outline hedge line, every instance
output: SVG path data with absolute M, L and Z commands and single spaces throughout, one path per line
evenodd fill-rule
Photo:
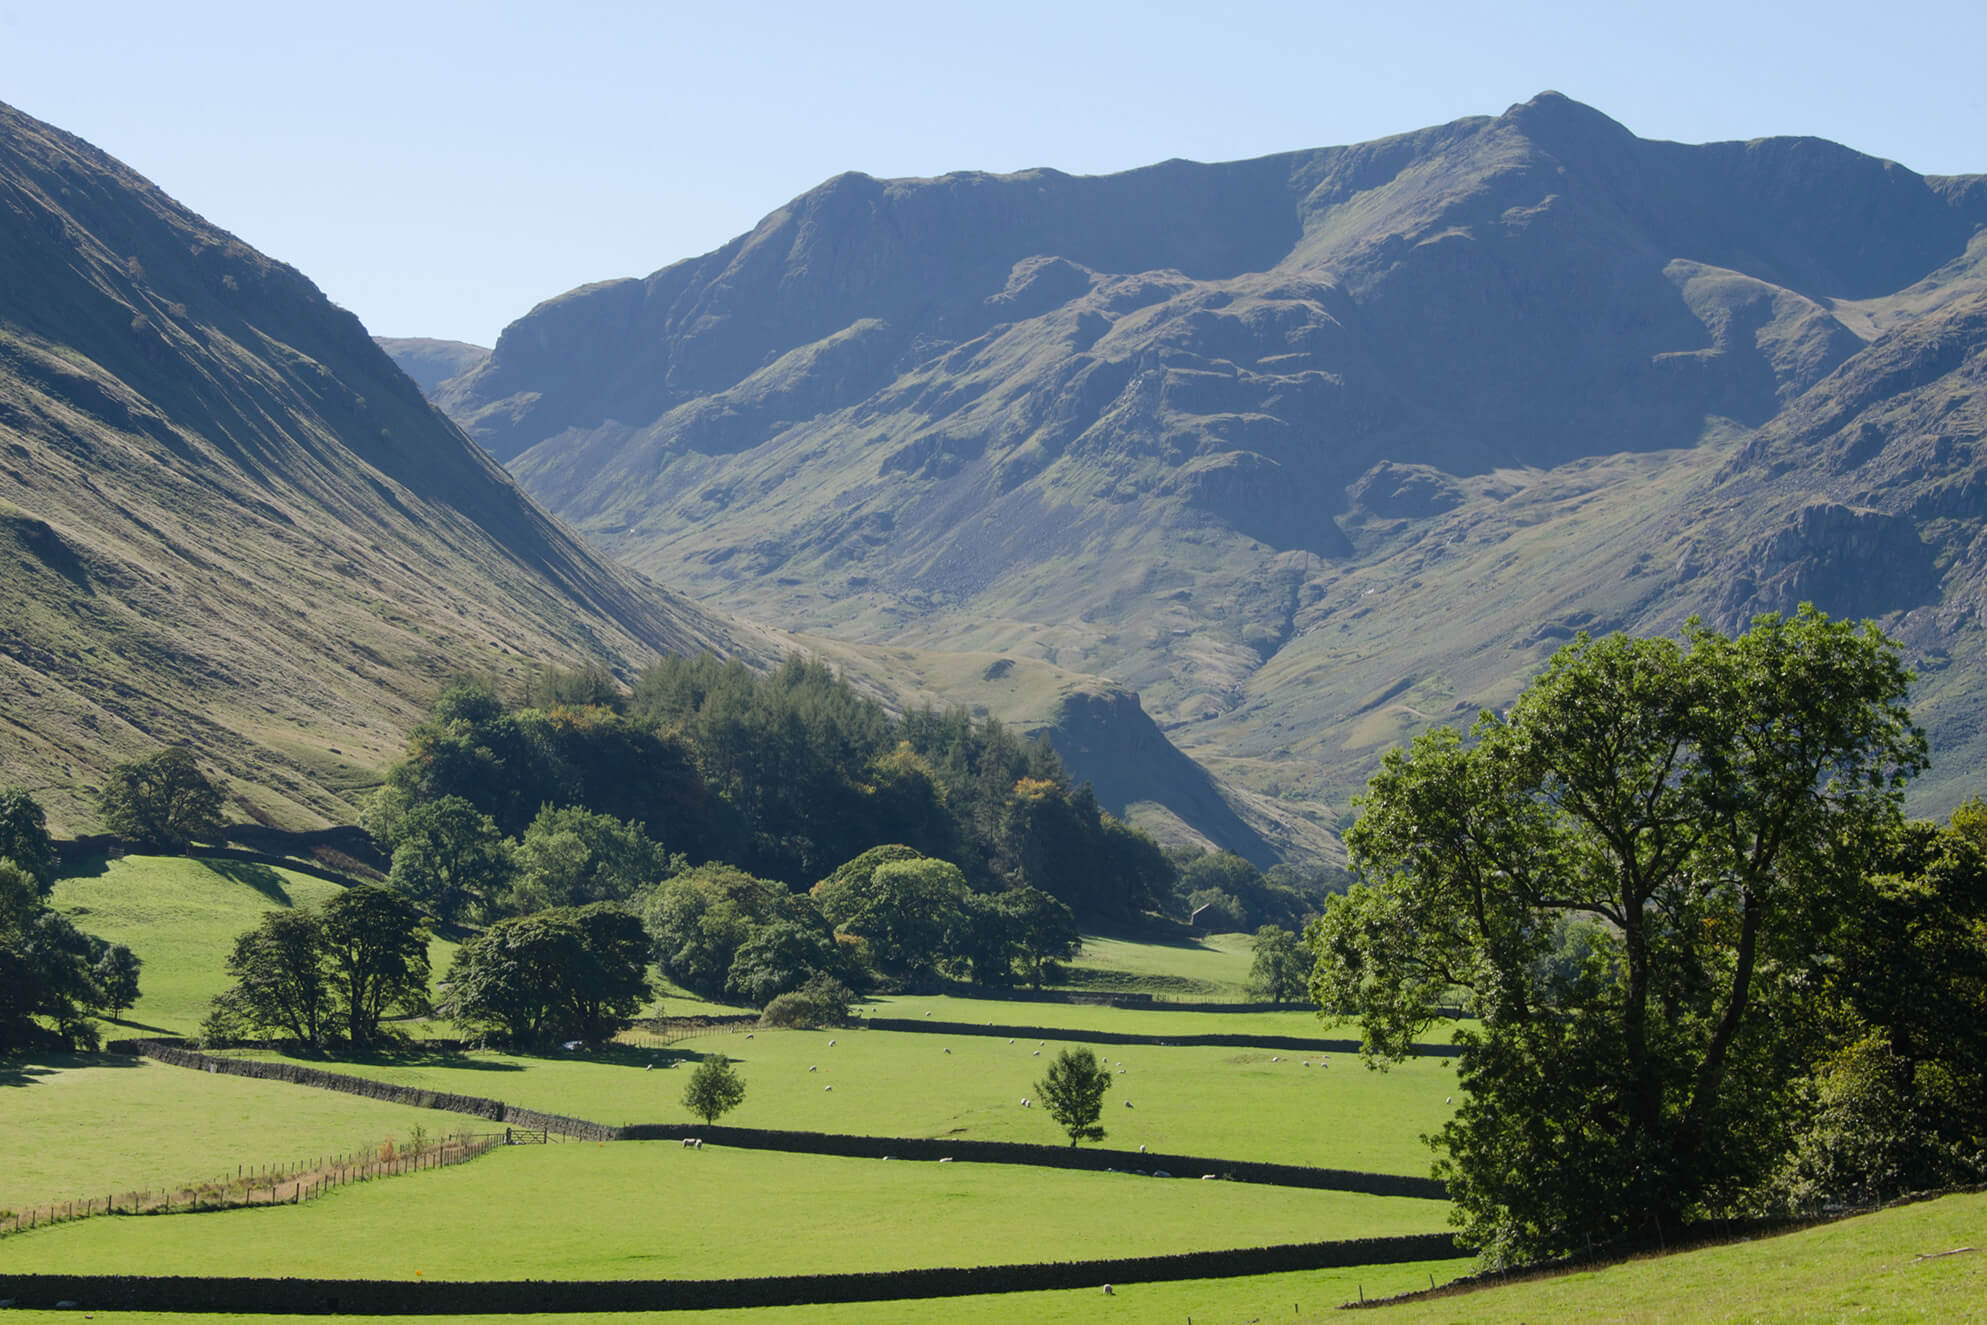
M 734 1147 L 876 1159 L 890 1158 L 1019 1164 L 1091 1171 L 1165 1171 L 1179 1178 L 1213 1174 L 1229 1179 L 1274 1185 L 1442 1200 L 1448 1196 L 1444 1184 L 1428 1178 L 1238 1160 L 1010 1142 L 900 1138 L 687 1124 L 640 1124 L 616 1127 L 509 1105 L 497 1100 L 418 1088 L 285 1062 L 222 1058 L 158 1041 L 115 1041 L 112 1050 L 141 1054 L 175 1066 L 335 1090 L 400 1104 L 463 1113 L 505 1124 L 589 1140 L 672 1140 L 693 1136 Z
M 1298 1052 L 1357 1053 L 1360 1047 L 1358 1040 L 1313 1038 L 1266 1034 L 1254 1035 L 1224 1033 L 1159 1035 L 1121 1032 L 945 1022 L 927 1019 L 865 1018 L 861 1023 L 875 1030 L 941 1033 L 1076 1042 L 1184 1047 L 1249 1047 L 1283 1049 Z M 1456 1045 L 1417 1044 L 1413 1051 L 1420 1056 L 1454 1057 L 1462 1052 Z
M 1084 1288 L 1108 1284 L 1237 1277 L 1296 1271 L 1449 1259 L 1459 1255 L 1450 1234 L 1425 1234 L 1073 1262 L 706 1280 L 586 1281 L 416 1281 L 0 1274 L 0 1295 L 20 1307 L 47 1309 L 68 1301 L 84 1309 L 293 1314 L 491 1314 L 644 1311 L 802 1305 Z

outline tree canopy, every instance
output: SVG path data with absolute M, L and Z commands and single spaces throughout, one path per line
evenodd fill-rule
M 183 852 L 194 840 L 211 840 L 220 830 L 221 793 L 200 770 L 192 753 L 181 747 L 167 747 L 148 757 L 120 764 L 110 771 L 98 796 L 99 811 L 109 831 L 143 848 L 163 852 Z
M 640 1010 L 651 993 L 647 972 L 648 938 L 638 918 L 612 904 L 600 903 L 577 909 L 560 908 L 501 921 L 460 947 L 444 980 L 436 1011 L 463 1028 L 498 1037 L 517 1047 L 533 1046 L 570 1038 L 600 1043 L 612 1037 L 622 1020 Z
M 1346 841 L 1365 884 L 1332 901 L 1307 935 L 1318 960 L 1311 987 L 1327 1014 L 1359 1016 L 1365 1051 L 1378 1063 L 1401 1058 L 1444 1006 L 1459 1000 L 1481 1029 L 1460 1029 L 1462 1108 L 1435 1140 L 1468 1239 L 1495 1260 L 1564 1252 L 1587 1241 L 1737 1210 L 1789 1151 L 1796 1115 L 1792 1085 L 1812 1023 L 1810 977 L 1883 846 L 1898 832 L 1903 780 L 1924 765 L 1925 743 L 1904 708 L 1908 677 L 1889 638 L 1805 608 L 1794 618 L 1763 617 L 1734 639 L 1692 623 L 1680 639 L 1581 638 L 1558 653 L 1505 717 L 1486 712 L 1468 740 L 1442 728 L 1385 757 Z
M 1082 1140 L 1103 1140 L 1107 1132 L 1099 1124 L 1103 1099 L 1111 1080 L 1109 1070 L 1092 1049 L 1066 1049 L 1061 1051 L 1035 1086 L 1037 1095 L 1052 1117 L 1067 1133 L 1073 1148 Z

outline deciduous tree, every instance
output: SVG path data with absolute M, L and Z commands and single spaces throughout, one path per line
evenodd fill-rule
M 746 1088 L 743 1079 L 724 1054 L 714 1054 L 702 1060 L 687 1082 L 683 1097 L 684 1106 L 708 1125 L 743 1101 Z
M 1649 1232 L 1738 1207 L 1791 1146 L 1790 1083 L 1802 1061 L 1806 974 L 1899 818 L 1903 779 L 1924 765 L 1925 745 L 1904 707 L 1908 679 L 1895 644 L 1873 627 L 1832 622 L 1806 606 L 1793 620 L 1764 616 L 1737 639 L 1691 624 L 1680 639 L 1581 638 L 1558 653 L 1507 715 L 1482 716 L 1470 742 L 1444 727 L 1385 757 L 1346 841 L 1367 884 L 1332 902 L 1308 935 L 1318 959 L 1312 990 L 1328 1015 L 1358 1015 L 1366 1053 L 1378 1064 L 1402 1058 L 1444 1005 L 1460 997 L 1481 1028 L 1459 1031 L 1462 1108 L 1435 1140 L 1466 1237 L 1494 1261 L 1561 1252 L 1616 1233 Z
M 221 793 L 200 770 L 192 752 L 180 747 L 167 747 L 148 757 L 120 764 L 110 771 L 98 796 L 100 813 L 109 831 L 143 848 L 163 852 L 183 852 L 194 840 L 211 840 L 220 832 Z
M 1099 1124 L 1103 1100 L 1111 1079 L 1108 1069 L 1092 1049 L 1063 1049 L 1035 1086 L 1036 1093 L 1053 1118 L 1069 1135 L 1072 1149 L 1082 1140 L 1102 1140 L 1107 1133 Z

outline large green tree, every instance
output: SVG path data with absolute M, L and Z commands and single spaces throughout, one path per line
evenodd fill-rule
M 621 1020 L 639 1010 L 651 992 L 646 971 L 648 945 L 639 920 L 609 903 L 574 910 L 562 908 L 499 922 L 460 947 L 444 981 L 437 1011 L 463 1028 L 496 1035 L 519 1047 L 570 1038 L 596 1042 L 610 1038 Z
M 267 912 L 254 928 L 238 936 L 223 966 L 233 983 L 216 998 L 202 1031 L 209 1040 L 274 1034 L 306 1045 L 323 1045 L 336 1018 L 335 995 L 325 962 L 326 942 L 322 917 L 315 910 L 301 908 Z
M 220 832 L 221 793 L 200 770 L 193 753 L 181 747 L 167 747 L 148 757 L 120 764 L 110 771 L 98 796 L 99 810 L 106 826 L 112 833 L 146 849 L 164 852 L 183 852 L 194 840 L 211 840 Z
M 1366 884 L 1333 901 L 1307 934 L 1318 960 L 1312 989 L 1327 1014 L 1358 1016 L 1366 1052 L 1380 1064 L 1409 1054 L 1415 1036 L 1459 998 L 1480 1027 L 1459 1031 L 1462 1107 L 1435 1140 L 1466 1237 L 1493 1261 L 1555 1253 L 1617 1234 L 1649 1233 L 1738 1208 L 1790 1149 L 1794 1118 L 1791 1086 L 1804 1057 L 1814 995 L 1806 977 L 1899 819 L 1903 779 L 1925 763 L 1925 743 L 1904 708 L 1908 679 L 1894 643 L 1873 627 L 1832 622 L 1806 606 L 1792 620 L 1766 616 L 1732 639 L 1692 623 L 1679 639 L 1581 638 L 1559 652 L 1506 715 L 1484 714 L 1470 739 L 1440 728 L 1384 759 L 1346 841 Z
M 1312 956 L 1291 932 L 1275 925 L 1265 925 L 1258 929 L 1252 941 L 1254 957 L 1245 987 L 1250 996 L 1279 1003 L 1296 1002 L 1308 993 Z
M 389 885 L 447 924 L 478 914 L 507 883 L 512 869 L 511 848 L 492 819 L 463 797 L 449 796 L 415 805 L 394 823 Z
M 426 1010 L 429 980 L 428 935 L 419 912 L 409 902 L 388 888 L 359 884 L 326 900 L 321 913 L 322 959 L 337 1008 L 342 1012 L 345 1039 L 354 1047 L 369 1047 L 379 1040 L 382 1020 L 391 1013 L 415 1014 Z

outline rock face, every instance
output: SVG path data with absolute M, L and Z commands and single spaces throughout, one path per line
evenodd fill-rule
M 469 672 L 516 677 L 539 663 L 597 658 L 630 667 L 661 650 L 712 646 L 753 654 L 764 641 L 604 561 L 547 515 L 425 399 L 348 314 L 331 305 L 307 279 L 194 216 L 126 168 L 73 137 L 0 105 L 0 769 L 42 794 L 59 829 L 92 827 L 87 795 L 105 768 L 169 742 L 189 745 L 231 784 L 230 814 L 300 827 L 351 818 L 349 796 L 391 757 L 444 678 Z
M 1931 178 L 1814 138 L 1693 145 L 1644 141 L 1596 111 L 1549 93 L 1506 111 L 1370 143 L 1212 165 L 1176 161 L 1100 179 L 1044 171 L 887 181 L 843 175 L 796 199 L 723 248 L 638 280 L 603 283 L 548 301 L 506 330 L 488 360 L 436 388 L 439 402 L 538 496 L 623 560 L 740 611 L 853 639 L 1028 654 L 1133 686 L 1176 744 L 1271 797 L 1342 802 L 1391 741 L 1508 699 L 1570 619 L 1660 631 L 1694 610 L 1730 622 L 1810 596 L 1892 620 L 1926 650 L 1973 616 L 1980 482 L 1973 478 L 1987 183 Z M 1415 683 L 1380 705 L 1366 701 L 1406 676 Z

